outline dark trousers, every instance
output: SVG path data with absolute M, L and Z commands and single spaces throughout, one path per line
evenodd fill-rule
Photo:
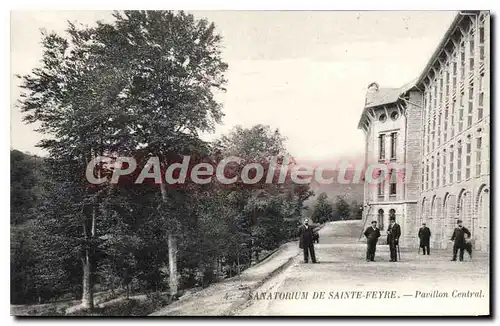
M 430 255 L 430 247 L 427 243 L 427 245 L 422 245 L 423 253 L 423 255 L 426 255 L 427 252 L 427 255 Z
M 464 246 L 460 246 L 454 245 L 453 248 L 453 260 L 456 260 L 457 258 L 457 252 L 460 251 L 459 256 L 459 260 L 462 261 L 463 261 L 464 257 Z
M 316 263 L 316 258 L 313 244 L 309 244 L 311 245 L 304 245 L 303 251 L 304 255 L 304 262 L 307 263 L 308 263 L 309 259 L 309 254 L 310 254 L 312 262 L 315 263 Z
M 366 260 L 369 261 L 374 261 L 375 256 L 376 248 L 377 241 L 367 241 L 367 245 Z
M 391 261 L 397 261 L 397 247 L 394 241 L 391 241 L 389 245 L 390 253 L 390 257 Z

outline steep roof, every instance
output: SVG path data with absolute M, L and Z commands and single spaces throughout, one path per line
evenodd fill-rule
M 378 90 L 370 93 L 370 96 L 367 96 L 365 106 L 364 108 L 358 124 L 358 128 L 360 128 L 364 117 L 368 109 L 380 106 L 397 102 L 401 96 L 414 87 L 417 80 L 417 78 L 399 88 L 378 88 Z
M 378 106 L 390 103 L 395 102 L 399 96 L 399 88 L 379 88 L 378 91 L 373 92 L 371 96 L 366 98 L 365 108 L 369 108 Z
M 379 88 L 378 91 L 372 93 L 372 97 L 371 95 L 369 99 L 367 96 L 367 101 L 365 105 L 365 109 L 383 105 L 397 102 L 400 96 L 402 95 L 412 88 L 415 84 L 416 79 L 398 88 Z

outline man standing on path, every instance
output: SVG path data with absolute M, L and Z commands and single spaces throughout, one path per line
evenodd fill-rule
M 430 239 L 431 233 L 430 228 L 426 227 L 426 223 L 422 223 L 422 227 L 419 229 L 418 236 L 420 240 L 420 246 L 423 250 L 423 255 L 426 255 L 426 251 L 428 256 L 429 254 L 430 256 Z
M 458 226 L 454 231 L 452 236 L 451 241 L 454 241 L 453 252 L 453 256 L 452 261 L 456 261 L 457 257 L 457 251 L 460 250 L 459 259 L 461 261 L 463 261 L 464 255 L 464 250 L 466 247 L 466 242 L 465 235 L 467 235 L 469 239 L 471 235 L 471 234 L 469 230 L 462 225 L 462 220 L 458 220 L 457 222 Z
M 374 259 L 376 250 L 376 246 L 378 241 L 378 239 L 380 236 L 380 231 L 378 227 L 377 226 L 377 222 L 372 220 L 371 225 L 371 226 L 366 229 L 364 233 L 364 234 L 367 239 L 367 246 L 366 261 L 375 261 Z
M 309 258 L 309 253 L 311 257 L 312 263 L 317 263 L 314 248 L 314 241 L 313 243 L 314 233 L 313 229 L 308 223 L 308 219 L 305 219 L 303 225 L 299 229 L 299 236 L 300 238 L 299 243 L 299 247 L 303 249 L 304 257 L 304 262 L 308 264 Z
M 389 244 L 390 252 L 390 261 L 392 262 L 396 262 L 397 260 L 397 247 L 399 244 L 399 239 L 401 235 L 401 229 L 399 225 L 395 222 L 395 218 L 391 216 L 390 223 L 387 233 L 387 243 Z

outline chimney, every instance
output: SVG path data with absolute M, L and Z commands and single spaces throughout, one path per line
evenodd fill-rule
M 367 91 L 365 99 L 365 105 L 367 105 L 371 103 L 376 96 L 378 91 L 379 91 L 379 85 L 375 82 L 373 82 L 369 84 L 367 88 Z

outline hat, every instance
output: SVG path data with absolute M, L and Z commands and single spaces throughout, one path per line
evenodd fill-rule
M 391 221 L 395 221 L 395 217 L 390 217 L 389 221 L 390 220 Z
M 424 223 L 423 221 L 422 225 L 426 225 L 425 221 Z
M 457 223 L 458 224 L 462 223 L 463 221 L 462 220 L 458 220 Z

